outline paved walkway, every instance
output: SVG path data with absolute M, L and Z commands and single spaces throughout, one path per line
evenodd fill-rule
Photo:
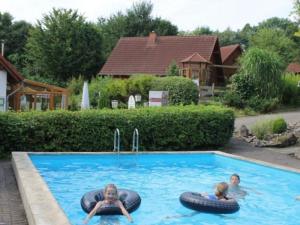
M 28 225 L 24 209 L 17 186 L 11 163 L 10 161 L 0 161 L 0 225 Z M 249 144 L 237 138 L 232 138 L 229 144 L 224 148 L 224 152 L 239 155 L 268 162 L 300 169 L 300 160 L 289 155 L 291 151 L 300 150 L 298 147 L 294 147 L 282 149 L 266 148 L 256 148 Z M 300 110 L 295 112 L 271 114 L 267 115 L 240 118 L 236 119 L 235 125 L 237 129 L 243 124 L 249 126 L 257 120 L 281 116 L 289 122 L 300 122 Z
M 0 161 L 0 225 L 28 225 L 24 209 L 18 189 L 11 163 L 10 161 Z
M 287 122 L 292 123 L 300 122 L 300 109 L 297 110 L 292 112 L 283 112 L 268 114 L 255 116 L 243 117 L 237 118 L 235 121 L 235 127 L 236 129 L 240 128 L 241 125 L 245 125 L 249 128 L 257 121 L 267 119 L 275 118 L 279 117 L 283 117 Z

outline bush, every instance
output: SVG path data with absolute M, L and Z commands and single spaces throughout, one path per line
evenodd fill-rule
M 252 96 L 257 96 L 263 99 L 276 98 L 280 97 L 281 79 L 281 75 L 283 71 L 283 65 L 280 59 L 277 54 L 260 49 L 256 48 L 250 48 L 245 55 L 243 55 L 240 61 L 241 65 L 238 77 L 233 80 L 233 87 L 236 92 L 240 94 L 244 100 Z
M 259 139 L 265 139 L 268 135 L 276 133 L 281 133 L 285 131 L 287 127 L 287 125 L 284 119 L 282 118 L 277 118 L 275 119 L 271 119 L 263 121 L 259 121 L 254 124 L 251 128 L 252 133 Z
M 151 90 L 162 91 L 169 91 L 169 104 L 172 105 L 177 105 L 181 104 L 185 105 L 194 104 L 192 103 L 197 104 L 199 99 L 199 93 L 197 85 L 191 80 L 187 78 L 181 77 L 166 77 L 162 78 L 158 78 L 153 82 L 153 86 Z
M 230 80 L 232 83 L 232 88 L 231 92 L 233 92 L 237 95 L 238 95 L 241 100 L 244 101 L 248 99 L 252 96 L 253 96 L 253 91 L 255 88 L 253 81 L 250 76 L 248 76 L 241 74 L 234 74 L 230 79 Z
M 285 74 L 282 78 L 283 84 L 282 99 L 282 103 L 285 104 L 289 105 L 300 106 L 300 87 L 297 86 L 299 81 L 300 81 L 300 75 L 289 74 Z
M 0 113 L 0 152 L 21 151 L 107 151 L 112 149 L 113 145 L 113 133 L 116 128 L 119 128 L 121 135 L 121 146 L 123 150 L 130 150 L 132 141 L 132 133 L 135 128 L 138 128 L 140 136 L 140 150 L 181 150 L 198 149 L 204 147 L 221 146 L 227 143 L 231 136 L 234 128 L 234 116 L 232 111 L 226 108 L 217 106 L 176 106 L 178 107 L 150 108 L 143 108 L 132 110 L 90 110 L 70 112 L 71 111 L 58 111 L 15 113 Z
M 166 75 L 169 76 L 179 76 L 180 72 L 179 72 L 180 70 L 176 62 L 176 60 L 172 60 L 172 61 L 169 65 L 166 71 Z
M 287 124 L 285 120 L 282 118 L 278 118 L 274 120 L 273 119 L 272 128 L 272 133 L 276 133 L 277 134 L 285 132 L 287 128 Z
M 153 75 L 148 75 L 138 74 L 130 77 L 127 82 L 127 86 L 128 94 L 130 95 L 141 94 L 142 98 L 142 101 L 148 101 L 149 97 L 149 91 L 150 91 L 152 86 L 155 79 L 160 79 L 158 78 L 157 78 Z
M 235 107 L 240 109 L 245 107 L 245 103 L 242 99 L 240 95 L 237 93 L 235 93 L 231 91 L 227 91 L 223 97 L 222 102 L 226 105 L 231 107 Z
M 84 81 L 82 76 L 77 77 L 79 78 L 73 78 L 69 81 L 68 86 L 69 98 L 68 103 L 69 101 L 69 107 L 67 107 L 71 110 L 76 110 L 80 109 L 81 95 L 83 87 L 83 85 Z
M 266 99 L 261 98 L 257 97 L 253 97 L 246 101 L 246 105 L 257 112 L 264 113 L 270 112 L 278 108 L 280 102 L 278 98 Z

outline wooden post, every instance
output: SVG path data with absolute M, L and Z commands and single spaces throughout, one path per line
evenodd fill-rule
M 50 99 L 49 100 L 49 108 L 50 110 L 54 110 L 54 95 L 53 94 L 49 94 Z

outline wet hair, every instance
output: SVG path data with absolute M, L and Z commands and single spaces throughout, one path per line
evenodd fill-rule
M 112 184 L 108 184 L 107 186 L 106 184 L 104 191 L 104 193 L 105 195 L 109 188 L 110 189 L 114 189 L 116 192 L 116 200 L 118 197 L 118 191 L 116 185 Z
M 237 177 L 240 182 L 240 176 L 237 174 L 235 173 L 230 176 L 232 177 Z
M 221 182 L 217 184 L 215 194 L 217 197 L 221 197 L 226 196 L 226 195 L 228 191 L 228 187 L 229 187 L 227 183 L 225 182 Z

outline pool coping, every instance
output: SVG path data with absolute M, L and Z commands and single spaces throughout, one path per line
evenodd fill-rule
M 27 154 L 53 154 L 57 155 L 62 154 L 95 154 L 99 155 L 108 154 L 112 154 L 112 152 L 12 152 L 12 163 L 18 186 L 24 206 L 29 225 L 71 225 L 69 220 L 51 192 L 48 186 L 35 167 Z M 290 167 L 280 165 L 236 155 L 231 154 L 218 151 L 185 151 L 167 152 L 157 151 L 155 152 L 140 152 L 139 154 L 205 154 L 214 154 L 224 156 L 257 164 L 279 169 L 300 174 L 300 170 Z M 119 154 L 135 154 L 130 152 L 123 152 Z

